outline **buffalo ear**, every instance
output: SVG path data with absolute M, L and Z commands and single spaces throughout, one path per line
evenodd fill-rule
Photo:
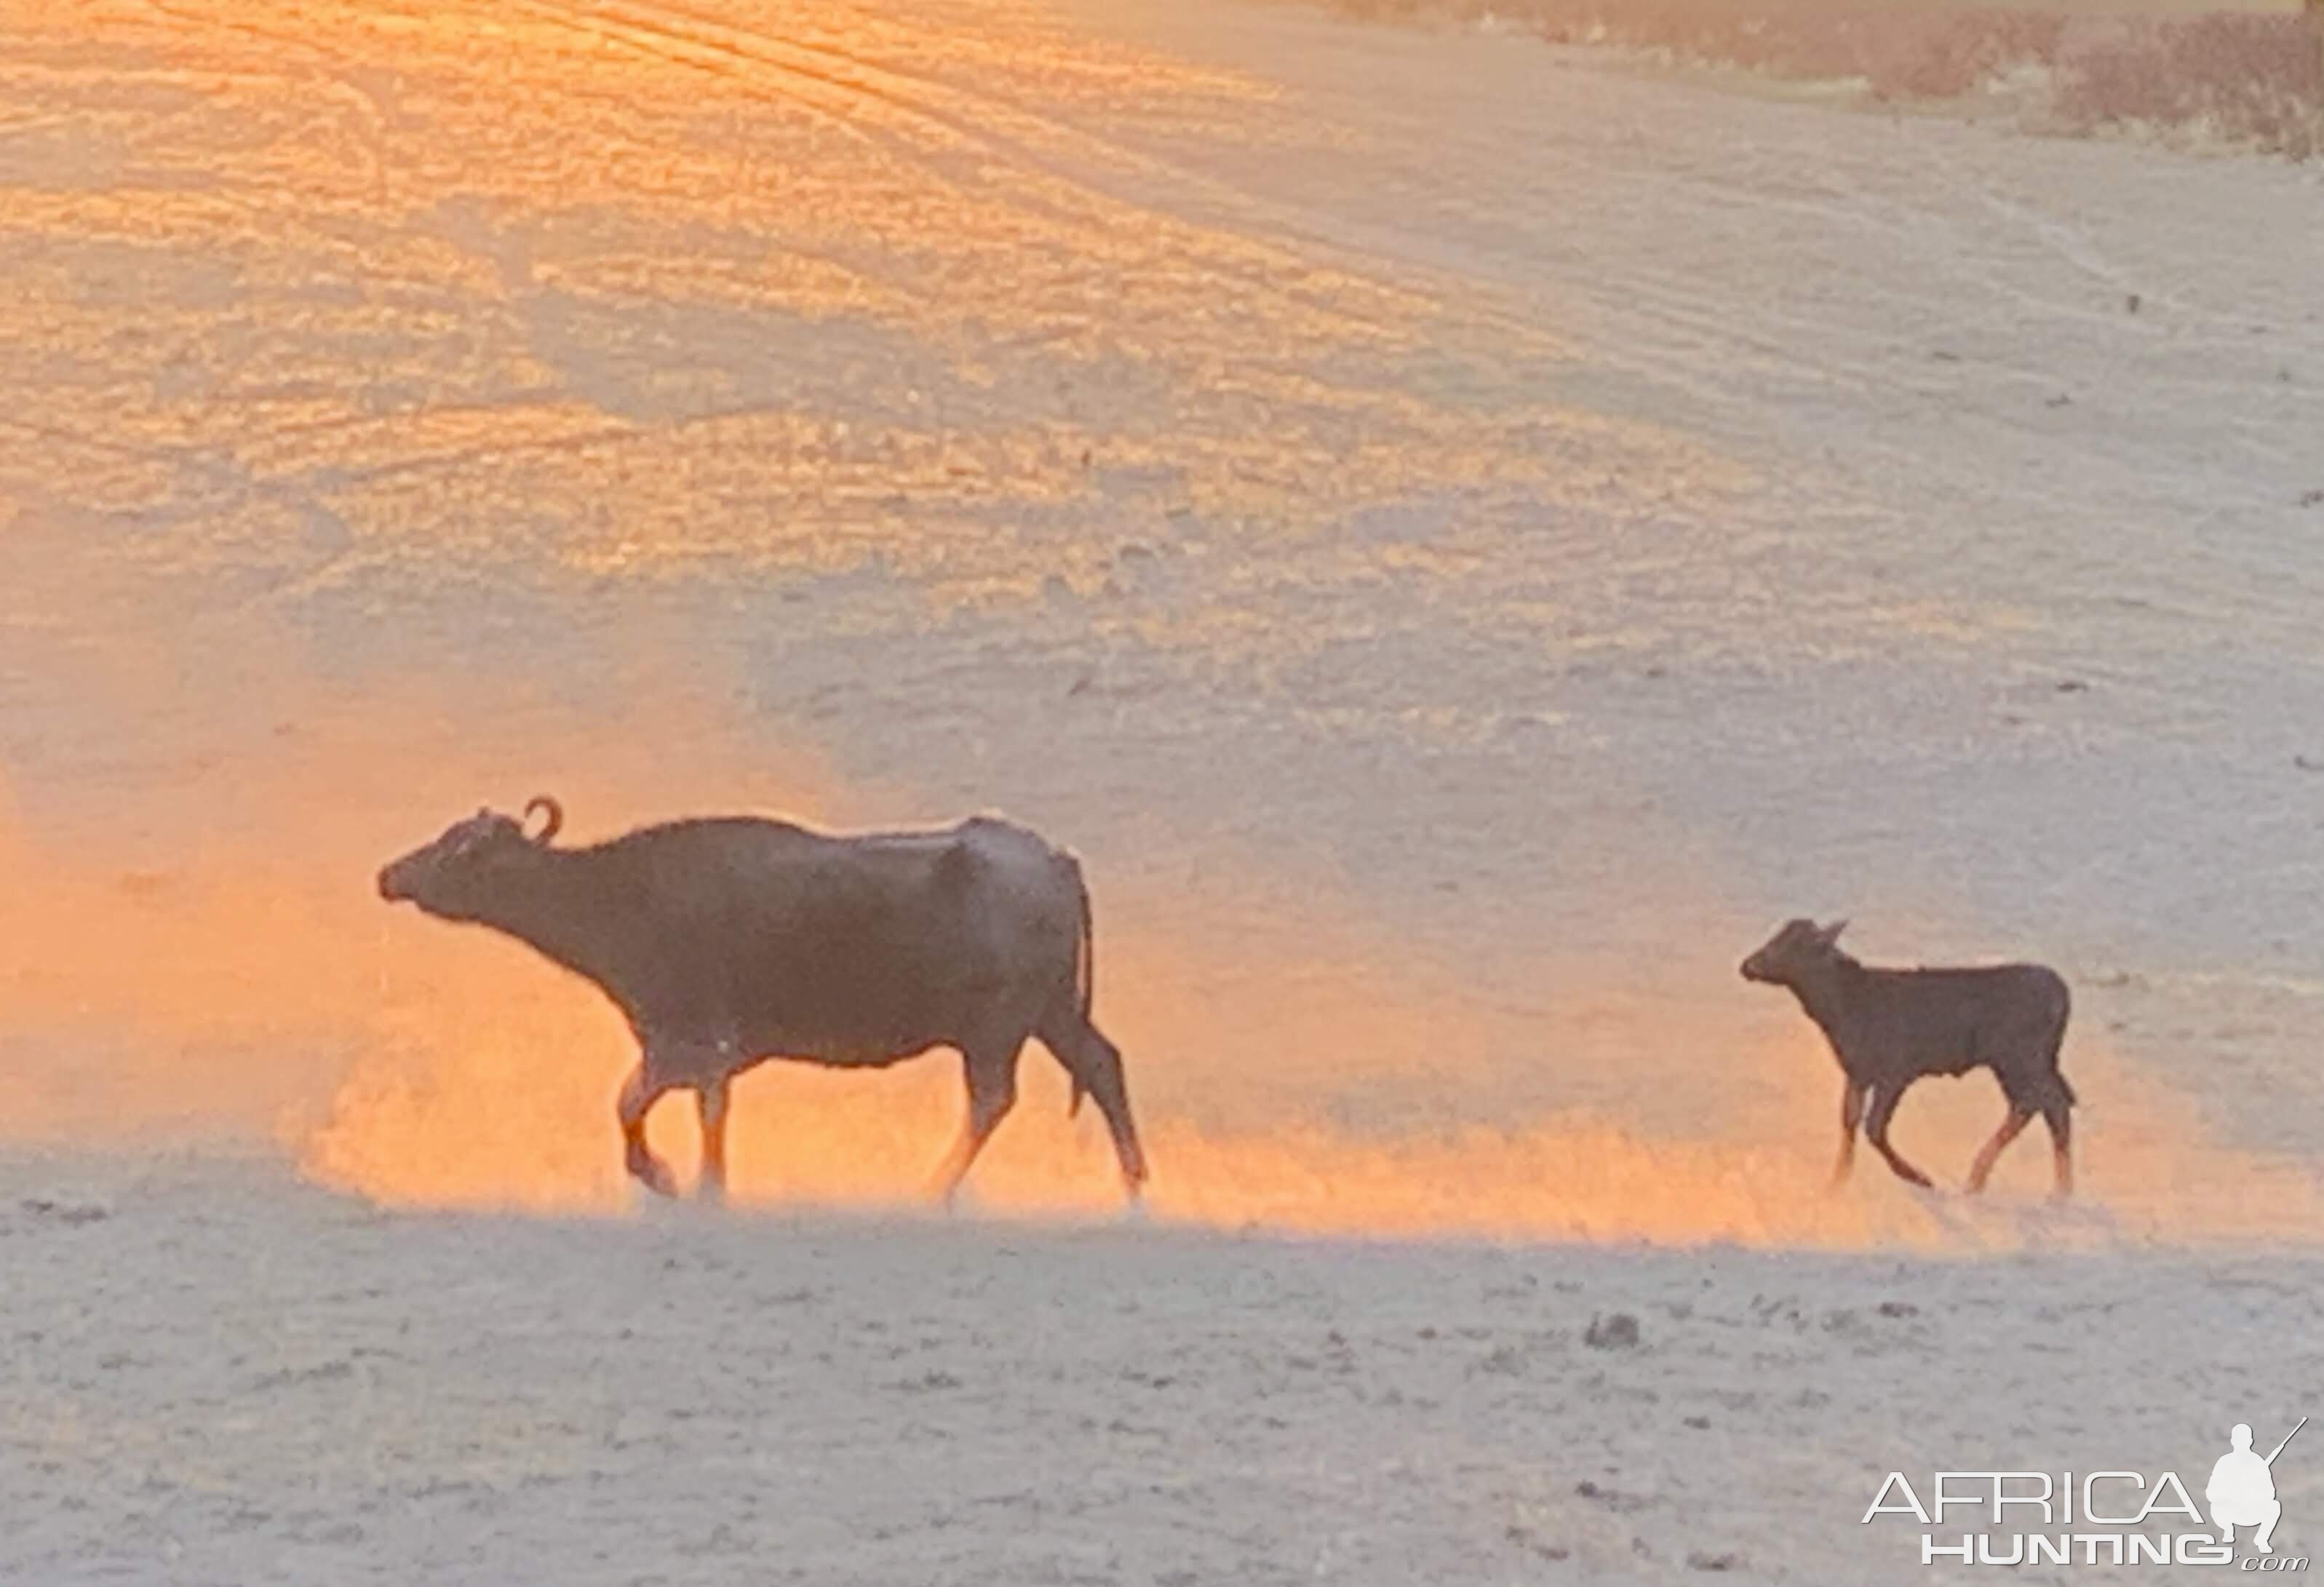
M 1820 928 L 1816 934 L 1817 939 L 1821 946 L 1828 947 L 1835 946 L 1840 937 L 1849 924 L 1848 918 L 1843 918 Z

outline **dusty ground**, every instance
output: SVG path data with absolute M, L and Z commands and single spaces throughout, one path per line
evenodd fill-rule
M 10 1271 L 10 1416 L 5 1437 L 9 1577 L 28 1582 L 576 1583 L 757 1580 L 817 1582 L 1576 1582 L 1731 1579 L 1845 1583 L 1917 1572 L 1917 1527 L 1858 1522 L 1887 1470 L 2127 1468 L 2207 1472 L 2232 1408 L 2278 1438 L 2322 1370 L 2314 1260 L 2035 1256 L 1936 1265 L 1872 1255 L 1289 1241 L 1195 1231 L 667 1214 L 630 1222 L 395 1213 L 298 1186 L 268 1167 L 179 1158 L 73 1186 L 51 1212 L 18 1210 L 14 1192 L 57 1192 L 56 1168 L 12 1161 L 0 1244 Z M 2324 1483 L 2285 1454 L 2282 1495 L 2295 1518 L 2324 1501 Z M 1636 1318 L 1635 1347 L 1587 1345 L 1589 1324 L 1616 1311 Z M 2197 1341 L 2267 1342 L 2248 1359 Z
M 1891 1466 L 2200 1469 L 2235 1418 L 2272 1429 L 2311 1407 L 2324 951 L 2315 736 L 2324 382 L 2317 173 L 1658 83 L 1503 35 L 1367 28 L 1286 7 L 915 1 L 874 11 L 601 5 L 19 8 L 0 50 L 0 1329 L 9 1336 L 0 1580 L 931 1581 L 1649 1580 L 1731 1561 L 1745 1578 L 1858 1582 L 1914 1553 L 1855 1521 Z M 1083 852 L 1100 899 L 1100 1017 L 1123 1043 L 1158 1169 L 1150 1223 L 1115 1225 L 1101 1145 L 1044 1058 L 978 1179 L 983 1217 L 938 1224 L 899 1214 L 958 1108 L 944 1061 L 865 1081 L 765 1074 L 741 1092 L 735 1217 L 632 1212 L 610 1146 L 621 1033 L 579 991 L 514 951 L 378 905 L 372 868 L 458 814 L 558 791 L 584 837 L 675 810 L 774 807 L 852 826 L 1005 807 Z M 1817 1197 L 1837 1087 L 1797 1013 L 1733 971 L 1778 918 L 1846 913 L 1874 959 L 2042 955 L 2074 980 L 2088 1195 L 2066 1214 L 2042 1206 L 2043 1153 L 2021 1147 L 1982 1208 L 1872 1176 Z M 1976 1084 L 1913 1098 L 1898 1139 L 1952 1184 L 1995 1110 Z M 2287 1455 L 2283 1540 L 2304 1549 L 2320 1483 Z M 1617 1310 L 1639 1320 L 1637 1349 L 1591 1350 L 1580 1331 Z

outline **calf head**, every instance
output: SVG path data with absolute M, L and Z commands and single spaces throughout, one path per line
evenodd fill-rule
M 1840 955 L 1836 942 L 1848 923 L 1844 918 L 1821 927 L 1807 918 L 1794 918 L 1785 923 L 1774 936 L 1743 962 L 1739 972 L 1746 980 L 1774 984 L 1796 985 L 1801 978 Z
M 520 820 L 485 808 L 451 826 L 435 840 L 393 861 L 382 869 L 377 879 L 381 897 L 390 901 L 412 901 L 429 913 L 453 919 L 474 919 L 493 894 L 494 881 L 548 845 L 561 826 L 562 811 L 555 799 L 540 795 L 524 807 L 527 820 L 537 811 L 545 812 L 545 821 L 539 834 L 528 836 Z

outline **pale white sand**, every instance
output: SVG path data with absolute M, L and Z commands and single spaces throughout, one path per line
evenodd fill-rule
M 2324 524 L 2324 194 L 2316 173 L 1645 81 L 1508 36 L 1366 28 L 1280 6 L 919 0 L 862 10 L 478 5 L 128 7 L 12 17 L 0 64 L 0 1582 L 1619 1582 L 1697 1574 L 1851 1584 L 1917 1572 L 1910 1540 L 1855 1525 L 1890 1467 L 2205 1468 L 2231 1420 L 2274 1427 L 2317 1406 L 2324 855 L 2318 529 Z M 1121 1038 L 1158 1169 L 1151 1224 L 1114 1224 L 1102 1147 L 1044 1057 L 978 1178 L 982 1218 L 898 1215 L 957 1111 L 943 1061 L 863 1082 L 763 1075 L 742 1088 L 734 1216 L 632 1211 L 610 1148 L 621 1033 L 577 989 L 516 952 L 378 905 L 370 870 L 459 813 L 547 787 L 587 836 L 675 810 L 770 806 L 857 825 L 1004 807 L 1084 853 L 1100 899 L 1100 1019 Z M 2086 1201 L 2050 1213 L 2038 1141 L 2006 1158 L 1993 1204 L 1911 1196 L 1876 1169 L 1820 1200 L 1835 1086 L 1797 1013 L 1733 969 L 1779 918 L 1849 912 L 1871 957 L 2044 956 L 2075 982 Z M 1995 1112 L 1982 1082 L 1911 1100 L 1898 1140 L 1951 1185 Z M 2288 1553 L 2319 1534 L 2324 1460 L 2285 1460 Z M 1636 1351 L 1584 1347 L 1594 1315 L 1634 1315 Z
M 7 1579 L 24 1582 L 1647 1582 L 1699 1578 L 1687 1559 L 1732 1557 L 1735 1579 L 1839 1583 L 1908 1579 L 1918 1571 L 1916 1531 L 1857 1525 L 1881 1474 L 1895 1466 L 2208 1469 L 2229 1408 L 2274 1428 L 2322 1370 L 2314 1260 L 2035 1256 L 1968 1264 L 1748 1252 L 1314 1243 L 1167 1230 L 663 1214 L 632 1222 L 389 1214 L 299 1186 L 272 1167 L 178 1160 L 112 1174 L 16 1157 L 5 1166 L 11 1413 L 0 1433 Z M 2324 1478 L 2285 1455 L 2283 1543 L 2311 1536 Z M 1591 1349 L 1582 1337 L 1595 1315 L 1633 1314 L 1637 1347 Z M 109 1213 L 80 1224 L 17 1207 L 26 1191 Z

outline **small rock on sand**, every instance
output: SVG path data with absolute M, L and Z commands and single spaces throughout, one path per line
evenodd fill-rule
M 1592 1348 L 1636 1348 L 1641 1341 L 1637 1319 L 1627 1313 L 1617 1312 L 1609 1315 L 1594 1315 L 1584 1334 L 1584 1343 Z

